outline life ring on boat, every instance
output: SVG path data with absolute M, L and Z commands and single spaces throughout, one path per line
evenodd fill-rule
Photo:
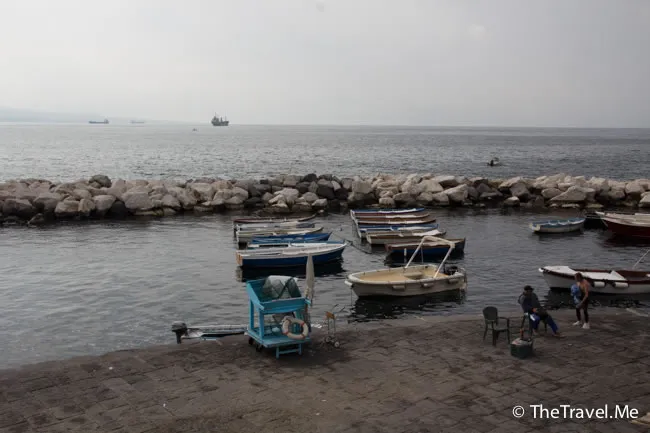
M 282 322 L 282 333 L 286 336 L 291 339 L 298 340 L 303 340 L 307 338 L 309 334 L 309 328 L 307 324 L 303 320 L 293 317 L 289 316 L 285 316 Z M 302 329 L 301 333 L 297 334 L 290 332 L 290 328 L 292 324 L 297 324 L 301 326 Z

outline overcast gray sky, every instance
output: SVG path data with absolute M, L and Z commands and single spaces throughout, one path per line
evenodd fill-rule
M 98 113 L 102 115 L 205 122 L 216 112 L 227 115 L 233 123 L 264 124 L 329 124 L 587 126 L 650 127 L 650 0 L 488 0 L 399 0 L 112 0 L 103 2 L 84 0 L 1 0 L 0 9 L 0 106 L 77 113 Z

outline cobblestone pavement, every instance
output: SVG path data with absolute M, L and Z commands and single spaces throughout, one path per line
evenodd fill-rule
M 544 404 L 547 409 L 564 404 L 591 409 L 608 407 L 613 416 L 615 404 L 627 404 L 644 416 L 650 409 L 650 343 L 648 329 L 649 319 L 622 309 L 593 309 L 591 330 L 572 327 L 573 311 L 558 311 L 553 314 L 565 334 L 563 338 L 541 335 L 535 342 L 536 356 L 522 360 L 511 356 L 504 335 L 493 348 L 489 337 L 483 342 L 483 319 L 477 316 L 429 317 L 342 326 L 338 336 L 343 345 L 338 350 L 323 343 L 321 334 L 302 356 L 286 355 L 277 360 L 271 352 L 256 353 L 244 336 L 228 337 L 219 341 L 176 344 L 170 331 L 170 345 L 115 352 L 97 357 L 87 357 L 37 364 L 0 372 L 0 432 L 281 432 L 484 432 L 626 432 L 647 431 L 649 427 L 623 420 L 567 419 L 533 419 L 530 404 Z M 511 412 L 515 405 L 522 405 L 527 413 L 518 420 Z M 513 338 L 517 333 L 521 315 L 512 313 Z

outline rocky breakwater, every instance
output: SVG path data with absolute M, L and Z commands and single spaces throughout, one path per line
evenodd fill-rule
M 560 174 L 533 179 L 521 177 L 506 179 L 469 178 L 460 176 L 423 174 L 397 175 L 378 175 L 371 177 L 340 178 L 330 175 L 309 174 L 305 176 L 284 175 L 268 179 L 225 180 L 208 178 L 185 181 L 157 180 L 112 180 L 103 174 L 74 182 L 60 183 L 37 179 L 11 181 L 0 184 L 0 221 L 6 223 L 27 223 L 36 225 L 55 220 L 93 218 L 126 218 L 130 216 L 168 216 L 183 212 L 205 213 L 247 209 L 260 209 L 269 214 L 303 213 L 324 210 L 343 211 L 347 209 L 373 206 L 385 208 L 418 206 L 429 207 L 464 206 L 469 207 L 495 206 L 541 208 L 553 207 L 599 209 L 606 207 L 650 207 L 650 180 L 644 179 L 625 182 Z

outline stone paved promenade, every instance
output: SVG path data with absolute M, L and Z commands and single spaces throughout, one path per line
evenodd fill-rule
M 536 340 L 536 357 L 520 361 L 510 355 L 503 336 L 495 347 L 482 340 L 482 317 L 432 317 L 387 321 L 380 324 L 350 324 L 338 335 L 343 345 L 339 350 L 321 343 L 322 334 L 302 357 L 289 355 L 277 361 L 271 353 L 257 353 L 242 335 L 217 341 L 175 345 L 173 333 L 169 332 L 169 345 L 33 365 L 0 372 L 0 432 L 308 432 L 391 432 L 514 432 L 626 432 L 647 431 L 649 427 L 622 420 L 534 420 L 527 405 L 543 403 L 548 407 L 566 404 L 594 409 L 626 402 L 643 416 L 650 410 L 650 319 L 622 309 L 592 310 L 592 330 L 572 328 L 573 311 L 554 312 L 565 338 L 541 336 Z M 521 404 L 528 412 L 522 419 L 514 419 L 511 408 Z M 513 330 L 516 335 L 520 315 L 513 312 Z

